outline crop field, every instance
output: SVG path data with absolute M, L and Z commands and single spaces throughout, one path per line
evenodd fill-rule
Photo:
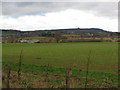
M 14 79 L 10 79 L 11 84 L 9 85 L 12 87 L 16 87 L 16 86 L 20 87 L 35 88 L 33 87 L 46 88 L 65 88 L 66 86 L 66 70 L 68 69 L 70 70 L 70 74 L 69 78 L 71 88 L 79 88 L 90 87 L 94 88 L 95 87 L 108 88 L 113 87 L 117 87 L 118 83 L 118 43 L 116 42 L 88 42 L 84 43 L 46 43 L 26 44 L 3 44 L 2 47 L 3 72 L 4 70 L 3 75 L 7 72 L 8 68 L 9 63 L 10 64 L 11 72 L 11 78 L 15 78 Z M 22 63 L 21 68 L 21 83 L 18 83 L 16 78 L 17 78 L 17 71 L 19 67 L 19 62 L 20 58 Z M 86 79 L 87 80 L 87 84 L 85 87 Z M 4 87 L 6 87 L 5 83 L 3 83 Z M 6 73 L 5 76 L 3 77 L 6 77 Z

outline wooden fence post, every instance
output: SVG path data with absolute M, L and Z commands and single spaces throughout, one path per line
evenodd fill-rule
M 86 71 L 86 75 L 85 86 L 85 90 L 87 88 L 88 80 L 89 67 L 91 55 L 91 49 L 90 51 L 87 59 L 87 63 L 86 68 L 87 66 Z
M 10 78 L 11 68 L 9 64 L 8 68 L 7 77 L 7 88 L 10 88 Z
M 66 89 L 70 88 L 70 76 L 71 70 L 72 69 L 68 68 L 66 70 Z
M 23 54 L 23 50 L 22 48 L 20 55 L 18 65 L 18 78 L 20 78 L 21 72 L 20 74 L 22 62 L 23 57 L 22 52 Z

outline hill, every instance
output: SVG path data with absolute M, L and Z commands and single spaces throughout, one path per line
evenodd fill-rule
M 57 34 L 68 35 L 96 35 L 94 36 L 98 35 L 102 35 L 104 36 L 108 35 L 106 36 L 115 35 L 117 34 L 114 32 L 110 32 L 102 29 L 96 28 L 71 28 L 69 29 L 59 29 L 45 30 L 40 30 L 28 31 L 24 31 L 9 29 L 1 29 L 2 33 L 2 37 L 17 36 L 24 36 L 29 37 L 33 36 L 31 37 L 42 36 L 52 36 L 57 33 Z

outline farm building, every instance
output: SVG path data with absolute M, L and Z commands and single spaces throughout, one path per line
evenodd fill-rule
M 30 41 L 30 43 L 40 43 L 40 41 L 38 40 L 34 40 Z
M 40 41 L 38 40 L 22 40 L 19 42 L 24 43 L 40 43 Z
M 24 43 L 29 43 L 29 41 L 27 40 L 22 40 L 19 42 Z

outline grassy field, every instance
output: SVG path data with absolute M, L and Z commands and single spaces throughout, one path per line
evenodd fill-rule
M 21 70 L 22 68 L 22 73 L 37 74 L 46 74 L 50 77 L 46 80 L 49 84 L 50 85 L 55 84 L 52 86 L 57 87 L 64 87 L 64 79 L 62 83 L 63 76 L 65 75 L 66 68 L 71 68 L 72 73 L 71 77 L 72 83 L 71 82 L 71 87 L 84 87 L 84 83 L 83 82 L 85 81 L 87 62 L 89 56 L 90 61 L 89 64 L 89 78 L 93 85 L 93 86 L 90 83 L 89 87 L 99 87 L 102 85 L 104 87 L 117 87 L 117 82 L 118 76 L 117 78 L 118 68 L 118 43 L 114 42 L 93 42 L 89 43 L 85 42 L 87 43 L 50 43 L 30 44 L 3 44 L 2 49 L 3 49 L 2 53 L 3 65 L 6 69 L 8 63 L 10 63 L 13 71 L 17 71 L 18 67 L 19 57 L 20 59 L 20 53 L 23 48 L 23 52 L 22 54 L 23 58 L 22 61 L 22 65 Z M 64 75 L 62 76 L 61 76 L 61 80 L 55 81 L 57 79 L 53 78 L 51 80 L 52 75 L 56 75 L 56 73 L 59 77 L 60 80 L 60 75 Z M 82 84 L 76 84 L 74 81 L 74 79 L 80 77 L 81 77 L 80 82 L 82 82 Z M 104 84 L 101 82 L 108 80 L 109 84 L 106 86 L 101 84 Z M 99 81 L 99 83 L 95 83 L 98 81 Z M 74 84 L 73 86 L 73 82 L 74 82 L 75 86 Z M 42 77 L 45 78 L 47 77 Z

